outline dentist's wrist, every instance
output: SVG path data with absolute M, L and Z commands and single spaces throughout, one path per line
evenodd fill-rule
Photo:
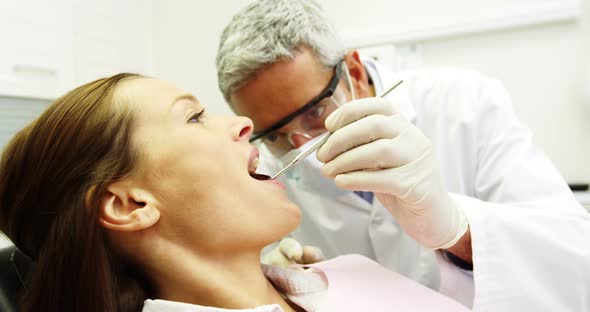
M 451 205 L 453 214 L 451 225 L 451 229 L 454 229 L 454 233 L 451 235 L 449 240 L 444 244 L 432 249 L 447 249 L 451 248 L 459 243 L 469 229 L 469 225 L 466 217 L 464 213 L 461 208 L 455 205 Z
M 473 265 L 472 249 L 470 229 L 468 226 L 465 232 L 457 242 L 457 243 L 450 247 L 444 250 L 449 253 L 450 253 L 456 257 L 469 264 Z

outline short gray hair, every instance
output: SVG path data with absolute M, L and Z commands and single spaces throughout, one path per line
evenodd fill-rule
M 330 68 L 336 65 L 344 56 L 346 52 L 343 43 L 332 24 L 328 22 L 320 5 L 315 0 L 258 0 L 245 7 L 234 16 L 221 35 L 216 61 L 219 87 L 226 101 L 231 104 L 230 95 L 246 84 L 255 73 L 267 65 L 272 64 L 282 59 L 293 59 L 298 47 L 304 46 L 311 49 L 322 65 Z

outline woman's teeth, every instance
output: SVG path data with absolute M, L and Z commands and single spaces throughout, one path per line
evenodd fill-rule
M 256 157 L 249 165 L 249 166 L 248 170 L 251 177 L 258 180 L 269 180 L 270 178 L 271 177 L 263 174 L 256 173 L 256 171 L 258 167 L 260 161 L 258 157 Z
M 256 157 L 249 165 L 249 170 L 248 168 L 249 173 L 255 173 L 256 169 L 257 170 L 259 163 L 260 162 L 258 157 Z

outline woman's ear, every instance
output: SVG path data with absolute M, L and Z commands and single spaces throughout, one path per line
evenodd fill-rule
M 101 225 L 109 230 L 118 231 L 137 231 L 146 229 L 156 224 L 160 217 L 160 212 L 156 201 L 149 193 L 137 188 L 133 188 L 124 182 L 116 182 L 108 186 L 106 194 L 101 199 L 99 219 Z
M 354 50 L 349 52 L 345 55 L 344 60 L 348 69 L 351 80 L 353 87 L 358 98 L 362 98 L 371 97 L 371 89 L 369 84 L 368 75 L 366 70 L 360 59 L 358 51 Z

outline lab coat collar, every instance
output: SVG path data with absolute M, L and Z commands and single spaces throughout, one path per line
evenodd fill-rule
M 410 82 L 404 73 L 398 72 L 393 72 L 393 70 L 387 68 L 383 65 L 371 58 L 361 57 L 361 61 L 365 67 L 370 77 L 373 82 L 376 94 L 382 93 L 385 89 L 390 87 L 399 80 L 403 79 L 405 82 L 384 98 L 391 99 L 398 96 L 402 96 L 410 98 Z M 400 113 L 408 120 L 413 123 L 415 123 L 416 117 L 416 113 L 412 103 L 413 102 L 409 101 L 397 101 L 393 102 L 396 110 Z

